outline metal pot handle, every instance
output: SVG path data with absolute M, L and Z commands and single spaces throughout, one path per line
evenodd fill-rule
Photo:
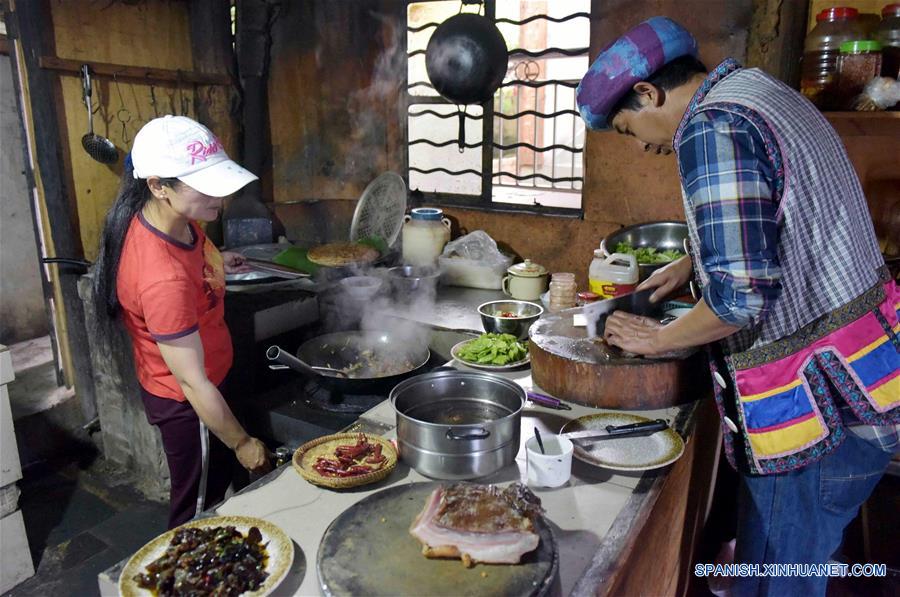
M 481 427 L 477 432 L 463 435 L 454 432 L 453 428 L 447 429 L 446 436 L 448 440 L 479 440 L 488 438 L 491 432 Z
M 275 362 L 301 373 L 319 375 L 313 368 L 303 361 L 291 354 L 283 350 L 278 345 L 272 345 L 266 351 L 266 357 L 271 361 Z

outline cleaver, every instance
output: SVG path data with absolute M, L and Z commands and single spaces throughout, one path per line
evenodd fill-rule
M 614 311 L 621 310 L 637 315 L 652 317 L 658 317 L 663 311 L 661 303 L 650 303 L 650 297 L 656 288 L 621 295 L 613 298 L 588 303 L 582 307 L 582 312 L 585 318 L 588 338 L 603 337 L 607 317 Z

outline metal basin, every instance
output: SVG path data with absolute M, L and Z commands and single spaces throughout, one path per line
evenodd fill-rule
M 433 267 L 422 267 L 405 265 L 387 269 L 388 278 L 394 291 L 396 298 L 404 298 L 423 293 L 435 294 L 440 274 L 439 268 Z
M 396 413 L 398 446 L 401 458 L 420 473 L 431 478 L 452 480 L 477 478 L 491 474 L 513 462 L 519 448 L 521 412 L 525 403 L 525 392 L 518 384 L 502 377 L 486 373 L 458 371 L 438 371 L 409 378 L 395 387 L 389 397 Z
M 621 242 L 626 242 L 635 248 L 652 247 L 661 250 L 673 249 L 685 252 L 684 244 L 688 236 L 687 223 L 675 221 L 660 221 L 639 224 L 623 228 L 610 234 L 601 241 L 600 250 L 607 256 L 613 253 L 617 244 Z M 667 264 L 644 264 L 638 263 L 640 280 L 645 280 L 652 272 Z
M 533 302 L 514 300 L 500 300 L 483 303 L 477 308 L 481 318 L 482 324 L 486 332 L 501 334 L 510 334 L 515 336 L 520 340 L 527 339 L 530 326 L 544 313 L 543 307 Z M 504 316 L 499 313 L 508 313 L 512 316 Z

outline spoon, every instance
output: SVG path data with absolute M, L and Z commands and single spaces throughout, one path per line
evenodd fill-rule
M 539 430 L 536 426 L 534 429 L 535 437 L 539 447 L 542 454 L 546 454 L 544 446 Z

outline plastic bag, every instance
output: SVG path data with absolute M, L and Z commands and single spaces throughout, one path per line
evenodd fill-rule
M 442 273 L 441 280 L 442 284 L 487 289 L 500 289 L 503 276 L 514 258 L 506 255 L 499 250 L 495 241 L 485 231 L 477 230 L 446 244 L 443 252 L 438 261 Z
M 869 82 L 860 96 L 855 99 L 853 106 L 854 110 L 861 111 L 868 111 L 885 110 L 894 106 L 900 101 L 900 81 L 886 77 L 876 77 Z

